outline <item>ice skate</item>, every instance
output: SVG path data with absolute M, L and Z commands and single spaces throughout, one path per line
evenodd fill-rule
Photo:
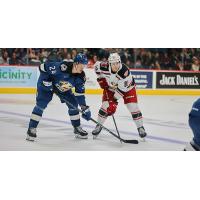
M 138 132 L 141 139 L 141 141 L 145 141 L 145 139 L 147 135 L 147 134 L 143 126 L 139 128 L 138 127 Z
M 188 143 L 184 149 L 184 151 L 200 151 L 200 146 L 198 145 L 192 140 L 192 141 Z
M 84 129 L 83 131 L 82 127 L 78 126 L 80 127 L 74 127 L 74 131 L 76 139 L 77 138 L 84 139 L 88 139 L 88 134 Z
M 29 128 L 27 132 L 27 135 L 26 140 L 29 141 L 35 141 L 36 137 L 37 137 L 36 132 L 36 128 Z
M 103 128 L 99 125 L 98 124 L 92 132 L 93 138 L 94 139 L 96 139 L 98 136 L 102 129 Z

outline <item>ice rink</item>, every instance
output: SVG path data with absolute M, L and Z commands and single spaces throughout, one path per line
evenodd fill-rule
M 188 125 L 188 114 L 195 99 L 199 98 L 196 96 L 139 96 L 139 105 L 144 117 L 144 125 L 148 135 L 146 142 L 141 142 L 137 145 L 133 144 L 122 144 L 114 137 L 105 131 L 102 132 L 98 139 L 93 140 L 91 132 L 95 126 L 92 122 L 88 122 L 83 119 L 81 121 L 84 128 L 89 132 L 89 136 L 88 140 L 75 139 L 72 127 L 67 112 L 67 108 L 65 104 L 61 104 L 58 98 L 55 96 L 45 111 L 38 127 L 38 139 L 34 142 L 29 142 L 25 140 L 30 115 L 35 104 L 35 95 L 9 94 L 0 94 L 0 150 L 83 150 L 87 150 L 91 151 L 96 150 L 108 150 L 121 151 L 126 150 L 131 151 L 138 150 L 142 151 L 151 150 L 183 150 L 184 146 L 192 138 L 192 133 Z M 115 117 L 117 122 L 121 137 L 125 139 L 138 139 L 137 129 L 130 115 L 122 101 L 120 101 Z M 87 101 L 90 106 L 92 112 L 92 116 L 95 120 L 97 117 L 98 110 L 101 104 L 101 95 L 87 95 Z M 115 132 L 115 130 L 112 118 L 110 118 L 106 121 L 105 126 Z

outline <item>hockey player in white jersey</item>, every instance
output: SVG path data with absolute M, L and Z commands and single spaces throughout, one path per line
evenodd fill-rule
M 97 75 L 97 80 L 100 86 L 103 90 L 102 105 L 99 110 L 98 117 L 98 122 L 103 125 L 107 118 L 107 117 L 113 115 L 116 111 L 118 104 L 118 100 L 123 97 L 124 103 L 131 114 L 132 118 L 136 125 L 140 137 L 145 138 L 147 134 L 144 128 L 142 114 L 138 106 L 138 103 L 134 79 L 131 74 L 129 69 L 126 65 L 121 63 L 121 57 L 116 53 L 111 53 L 108 59 L 108 62 L 101 62 L 97 61 L 95 64 L 95 71 Z M 94 139 L 98 136 L 102 129 L 98 124 L 92 132 Z

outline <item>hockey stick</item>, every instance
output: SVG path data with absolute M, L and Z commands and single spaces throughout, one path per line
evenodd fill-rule
M 101 126 L 101 128 L 102 128 L 108 132 L 112 135 L 117 138 L 122 142 L 126 143 L 137 144 L 139 143 L 138 140 L 134 139 L 136 140 L 130 140 L 124 139 L 120 137 L 114 133 L 104 126 L 92 118 L 90 120 L 94 122 L 96 124 Z M 82 113 L 84 113 L 83 111 Z
M 117 132 L 119 137 L 121 138 L 117 125 L 115 120 L 114 115 L 112 115 L 113 121 Z M 120 139 L 121 144 L 122 142 L 122 140 Z
M 120 138 L 121 138 L 120 134 L 118 130 L 118 129 L 114 116 L 114 114 L 112 114 L 113 121 L 115 126 L 115 128 L 119 137 Z M 106 96 L 108 100 L 109 103 L 109 99 L 108 94 L 106 90 L 104 90 L 106 94 Z M 122 140 L 120 139 L 121 144 L 122 142 Z
M 105 130 L 115 137 L 121 141 L 125 143 L 136 144 L 140 143 L 137 141 L 139 140 L 129 140 L 123 139 L 104 126 L 92 118 L 90 118 L 91 121 L 98 125 Z M 73 108 L 78 110 L 80 113 L 85 114 L 83 113 L 85 112 L 80 109 L 76 107 L 72 104 L 66 100 L 62 94 L 58 94 L 58 93 L 54 91 L 57 96 L 67 104 Z

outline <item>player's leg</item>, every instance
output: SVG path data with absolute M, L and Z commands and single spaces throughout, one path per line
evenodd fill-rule
M 103 125 L 105 122 L 108 116 L 107 109 L 109 106 L 109 99 L 112 99 L 114 95 L 114 93 L 108 90 L 104 90 L 103 92 L 102 103 L 101 108 L 99 109 L 97 121 L 99 121 L 97 122 Z M 92 135 L 94 136 L 95 139 L 98 136 L 102 129 L 103 128 L 99 125 L 96 125 L 95 129 L 92 131 Z
M 36 99 L 36 104 L 33 110 L 30 118 L 29 125 L 27 133 L 27 140 L 32 141 L 37 137 L 36 132 L 37 132 L 36 129 L 39 123 L 42 116 L 44 110 L 47 106 L 50 101 L 51 101 L 53 96 L 53 92 L 51 91 L 47 91 L 43 89 L 38 89 Z
M 65 96 L 66 100 L 70 102 L 74 107 L 72 107 L 66 103 L 66 104 L 68 107 L 68 113 L 70 117 L 71 123 L 74 129 L 74 131 L 76 138 L 85 139 L 89 138 L 88 137 L 88 133 L 84 130 L 82 129 L 80 121 L 80 117 L 78 109 L 73 108 L 75 107 L 78 108 L 78 104 L 76 100 L 73 96 Z
M 97 121 L 99 121 L 97 122 L 103 125 L 105 122 L 108 116 L 107 111 L 108 105 L 109 107 L 108 101 L 103 101 L 102 104 L 101 108 L 99 109 Z M 102 129 L 103 128 L 99 125 L 96 125 L 95 129 L 92 131 L 92 134 L 94 137 L 95 138 L 98 136 Z
M 143 119 L 142 114 L 139 108 L 137 98 L 136 90 L 134 88 L 128 92 L 125 93 L 123 97 L 124 101 L 124 103 L 131 114 L 132 118 L 136 125 L 139 135 L 141 138 L 145 138 L 146 136 L 147 135 L 143 125 Z
M 194 136 L 192 141 L 188 144 L 186 146 L 184 150 L 186 151 L 191 150 L 196 151 L 200 151 L 200 117 L 198 117 L 190 116 L 189 119 L 189 123 L 190 127 L 192 130 Z

